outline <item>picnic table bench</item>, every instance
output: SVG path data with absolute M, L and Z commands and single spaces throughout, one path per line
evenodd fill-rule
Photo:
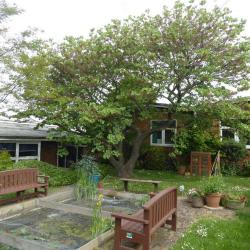
M 16 201 L 18 202 L 23 199 L 27 197 L 36 197 L 40 194 L 42 194 L 46 196 L 48 192 L 48 182 L 49 178 L 48 176 L 40 175 L 38 173 L 38 169 L 34 168 L 27 168 L 25 169 L 17 169 L 4 171 L 0 171 L 0 195 L 3 195 L 12 193 L 16 193 L 16 197 L 6 198 L 0 199 L 0 205 L 11 201 Z M 24 191 L 30 189 L 34 189 L 34 193 L 24 194 Z M 44 191 L 39 191 L 40 187 Z
M 162 181 L 150 180 L 134 179 L 123 178 L 119 179 L 124 182 L 124 189 L 127 193 L 128 189 L 128 183 L 131 182 L 149 183 L 153 184 L 154 186 L 154 192 L 158 192 L 158 187 L 161 182 Z
M 113 213 L 112 216 L 115 217 L 115 241 L 114 250 L 133 250 L 133 248 L 122 245 L 124 241 L 136 243 L 141 244 L 144 250 L 150 250 L 151 235 L 156 231 L 156 229 L 166 224 L 170 224 L 172 230 L 176 231 L 176 224 L 177 216 L 176 218 L 177 208 L 177 188 L 169 188 L 154 195 L 139 211 L 132 215 L 120 214 Z

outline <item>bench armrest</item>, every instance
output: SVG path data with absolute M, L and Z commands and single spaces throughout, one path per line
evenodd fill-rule
M 111 216 L 116 218 L 117 219 L 123 220 L 122 219 L 138 223 L 147 224 L 149 224 L 149 221 L 148 220 L 140 219 L 130 215 L 124 214 L 118 213 L 120 214 L 114 213 L 113 212 Z
M 44 179 L 44 183 L 48 183 L 50 177 L 49 176 L 41 175 L 36 176 L 39 178 L 43 178 Z

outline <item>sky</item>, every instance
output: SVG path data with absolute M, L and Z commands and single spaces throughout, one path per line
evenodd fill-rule
M 8 25 L 10 28 L 12 33 L 17 33 L 22 31 L 29 27 L 36 27 L 43 31 L 42 37 L 46 39 L 52 38 L 59 43 L 65 36 L 87 36 L 91 28 L 99 28 L 107 24 L 113 19 L 123 19 L 130 15 L 139 15 L 149 8 L 152 14 L 160 13 L 164 5 L 171 6 L 173 5 L 174 0 L 7 0 L 10 4 L 15 3 L 20 8 L 24 10 L 24 13 L 16 17 L 12 18 Z M 216 4 L 221 7 L 229 7 L 232 11 L 235 17 L 243 18 L 248 20 L 246 28 L 245 34 L 250 36 L 250 0 L 207 0 L 208 7 L 212 7 Z

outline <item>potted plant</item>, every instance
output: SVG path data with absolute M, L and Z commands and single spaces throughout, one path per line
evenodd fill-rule
M 192 189 L 189 194 L 189 195 L 191 198 L 192 207 L 196 208 L 200 208 L 204 206 L 204 197 L 201 191 L 196 189 Z
M 179 174 L 181 175 L 185 175 L 186 167 L 187 166 L 182 165 L 178 165 L 177 168 Z
M 226 208 L 233 209 L 239 209 L 244 208 L 247 201 L 247 197 L 244 195 L 240 193 L 236 193 L 230 192 L 232 193 L 228 193 L 223 197 L 224 201 L 224 205 Z
M 204 185 L 204 191 L 206 203 L 207 206 L 210 207 L 216 208 L 219 207 L 220 202 L 222 194 L 221 193 L 223 189 L 224 184 L 221 176 L 211 176 L 203 183 Z

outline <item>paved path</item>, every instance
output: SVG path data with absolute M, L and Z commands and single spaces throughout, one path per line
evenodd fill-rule
M 164 228 L 159 228 L 153 235 L 151 246 L 150 250 L 168 250 L 171 246 L 175 244 L 175 243 L 187 229 L 194 222 L 201 217 L 212 216 L 223 218 L 231 218 L 234 216 L 234 212 L 231 210 L 225 209 L 213 211 L 209 210 L 205 208 L 195 208 L 191 207 L 191 204 L 186 201 L 186 200 L 182 198 L 178 198 L 177 228 L 177 232 L 173 232 L 166 227 Z M 99 249 L 106 250 L 113 250 L 113 240 L 111 240 Z

